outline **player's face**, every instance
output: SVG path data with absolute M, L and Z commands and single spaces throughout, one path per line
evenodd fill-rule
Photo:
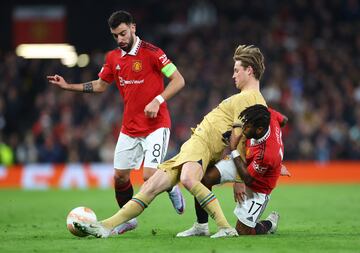
M 248 82 L 249 78 L 249 66 L 248 68 L 244 68 L 241 64 L 241 61 L 235 61 L 234 68 L 234 70 L 232 78 L 234 79 L 236 87 L 237 88 L 241 90 Z
M 121 49 L 127 52 L 129 52 L 134 44 L 136 27 L 135 24 L 128 25 L 124 23 L 121 23 L 117 28 L 113 29 L 111 28 L 110 30 L 115 40 Z
M 258 128 L 252 126 L 254 125 L 250 124 L 245 124 L 243 127 L 243 133 L 246 137 L 248 139 L 257 139 L 261 138 L 261 134 L 262 134 L 264 129 L 262 127 L 258 127 Z
M 243 127 L 243 133 L 246 137 L 248 139 L 254 138 L 256 130 L 251 124 L 245 124 Z

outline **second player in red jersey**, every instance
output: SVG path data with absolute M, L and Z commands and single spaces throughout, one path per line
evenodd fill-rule
M 259 139 L 248 139 L 246 142 L 246 156 L 247 170 L 249 174 L 253 179 L 252 183 L 247 186 L 253 190 L 253 191 L 268 194 L 270 194 L 272 190 L 276 185 L 281 169 L 284 150 L 282 139 L 282 134 L 280 125 L 284 119 L 283 115 L 274 110 L 269 108 L 270 114 L 270 124 L 264 136 Z

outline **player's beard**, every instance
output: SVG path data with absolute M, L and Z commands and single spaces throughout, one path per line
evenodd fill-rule
M 134 43 L 134 40 L 132 34 L 130 37 L 129 43 L 126 45 L 128 46 L 122 47 L 119 45 L 120 48 L 126 52 L 129 52 L 131 49 Z

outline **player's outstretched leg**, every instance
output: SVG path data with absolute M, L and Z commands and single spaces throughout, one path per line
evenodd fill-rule
M 102 224 L 98 222 L 94 223 L 83 223 L 73 222 L 74 227 L 79 230 L 85 234 L 90 235 L 92 235 L 98 238 L 106 238 L 110 236 L 111 234 L 111 229 L 109 229 L 105 228 Z
M 172 190 L 168 192 L 169 196 L 170 199 L 174 208 L 178 214 L 183 214 L 185 210 L 185 200 L 180 189 L 178 185 L 175 185 L 172 189 Z

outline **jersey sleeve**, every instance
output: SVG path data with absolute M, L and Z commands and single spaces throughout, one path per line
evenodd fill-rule
M 232 103 L 231 107 L 236 109 L 233 110 L 233 127 L 238 127 L 243 125 L 243 124 L 240 117 L 239 117 L 241 112 L 246 109 L 247 105 L 244 101 L 245 101 L 245 99 L 241 99 L 241 95 L 240 97 L 235 98 L 230 102 Z
M 100 78 L 106 82 L 108 83 L 112 83 L 114 80 L 114 76 L 111 68 L 110 59 L 110 54 L 107 54 L 105 62 L 103 66 L 98 74 L 99 78 Z
M 160 48 L 157 48 L 157 49 L 154 53 L 155 63 L 157 67 L 158 71 L 159 69 L 163 74 L 165 76 L 169 78 L 177 69 L 176 67 L 167 56 Z
M 271 118 L 277 119 L 276 120 L 280 125 L 283 122 L 284 118 L 282 114 L 275 110 L 271 108 L 268 108 L 268 110 L 269 110 L 271 114 Z

